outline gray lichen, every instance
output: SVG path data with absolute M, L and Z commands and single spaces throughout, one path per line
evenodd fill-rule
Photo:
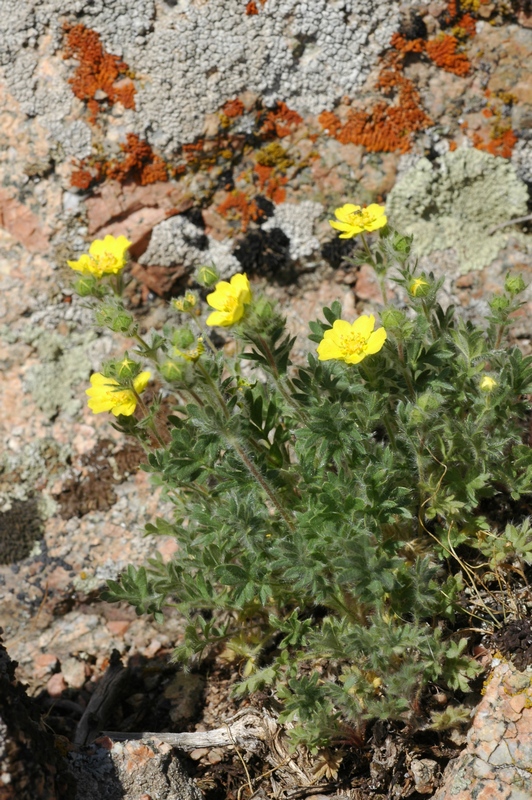
M 257 94 L 270 106 L 280 99 L 301 113 L 315 113 L 332 108 L 341 96 L 355 93 L 399 26 L 399 5 L 385 0 L 268 0 L 257 15 L 246 16 L 244 0 L 180 0 L 172 6 L 147 0 L 72 0 L 0 0 L 0 18 L 4 22 L 0 46 L 0 62 L 9 88 L 28 116 L 38 115 L 42 125 L 65 144 L 59 123 L 75 111 L 75 99 L 67 82 L 73 66 L 61 59 L 64 21 L 76 21 L 98 32 L 107 51 L 123 57 L 137 77 L 136 111 L 132 115 L 134 131 L 168 153 L 183 143 L 192 141 L 204 131 L 205 115 L 214 112 L 226 101 L 246 90 Z M 67 144 L 68 154 L 82 159 L 87 150 L 86 135 L 75 135 Z M 37 69 L 46 56 L 49 70 Z
M 155 264 L 168 267 L 182 265 L 189 271 L 204 264 L 214 264 L 222 277 L 226 278 L 240 270 L 240 262 L 231 254 L 231 242 L 219 242 L 204 233 L 192 223 L 183 216 L 175 216 L 158 224 L 154 229 L 148 248 L 139 260 L 141 264 Z
M 462 273 L 483 268 L 491 263 L 508 241 L 510 227 L 490 233 L 497 225 L 527 214 L 528 189 L 518 176 L 514 166 L 506 160 L 472 148 L 449 152 L 432 163 L 424 157 L 399 180 L 389 194 L 386 205 L 390 222 L 402 232 L 413 234 L 415 253 L 425 255 L 437 250 L 455 249 Z
M 309 201 L 304 201 L 298 204 L 290 203 L 284 203 L 275 207 L 274 214 L 261 226 L 265 230 L 271 230 L 275 228 L 280 228 L 290 241 L 289 248 L 290 257 L 295 261 L 302 258 L 307 257 L 320 248 L 320 243 L 314 234 L 314 224 L 317 218 L 323 213 L 324 209 L 320 203 Z

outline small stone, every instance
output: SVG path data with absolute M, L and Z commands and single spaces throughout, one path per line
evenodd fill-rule
M 121 637 L 125 635 L 129 628 L 131 624 L 131 622 L 127 620 L 111 620 L 107 622 L 107 627 L 111 634 Z
M 47 682 L 46 687 L 48 694 L 52 697 L 60 697 L 63 691 L 65 691 L 68 687 L 63 674 L 60 672 L 51 676 Z

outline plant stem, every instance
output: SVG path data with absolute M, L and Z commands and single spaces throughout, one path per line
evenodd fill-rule
M 149 423 L 149 428 L 153 434 L 160 446 L 164 448 L 167 444 L 161 436 L 156 423 L 152 418 Z M 149 410 L 138 393 L 132 385 L 131 389 L 136 399 L 139 406 L 143 413 L 145 418 L 149 418 L 150 414 Z
M 295 529 L 293 520 L 288 513 L 282 506 L 275 493 L 267 481 L 254 464 L 240 444 L 234 437 L 227 437 L 227 441 L 234 449 L 252 476 L 263 490 L 288 526 L 293 533 Z
M 409 371 L 406 364 L 404 353 L 403 344 L 401 341 L 397 340 L 397 344 L 398 354 L 401 365 L 402 371 L 410 393 L 412 399 L 415 400 L 416 395 Z
M 364 231 L 360 235 L 365 250 L 371 265 L 375 272 L 378 280 L 382 295 L 384 305 L 387 305 L 388 302 L 387 293 L 385 282 L 385 275 L 380 272 L 377 268 L 375 260 L 367 242 Z
M 291 406 L 295 411 L 300 420 L 304 425 L 307 421 L 306 416 L 300 407 L 283 385 L 283 378 L 279 373 L 275 359 L 268 344 L 263 337 L 258 336 L 258 340 L 260 343 L 266 356 L 271 369 L 274 380 L 279 391 L 289 406 Z M 295 388 L 292 383 L 292 387 L 295 391 Z
M 196 361 L 196 365 L 206 380 L 208 384 L 214 393 L 223 412 L 226 419 L 229 419 L 231 415 L 224 398 L 223 397 L 211 376 L 200 361 Z

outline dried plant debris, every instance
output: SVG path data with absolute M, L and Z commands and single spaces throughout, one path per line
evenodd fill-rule
M 492 641 L 494 645 L 502 654 L 510 659 L 518 669 L 522 671 L 532 664 L 532 620 L 529 618 L 520 620 L 516 620 L 510 623 L 501 631 L 494 635 Z
M 43 524 L 39 508 L 38 498 L 34 495 L 24 500 L 13 500 L 9 509 L 0 512 L 0 564 L 12 564 L 27 558 L 30 554 L 34 545 L 43 535 Z

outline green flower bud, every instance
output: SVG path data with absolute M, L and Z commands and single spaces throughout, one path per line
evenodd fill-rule
M 220 279 L 220 276 L 217 270 L 214 266 L 209 266 L 203 265 L 197 271 L 195 277 L 197 283 L 207 288 L 214 286 Z
M 496 380 L 490 376 L 484 375 L 481 379 L 479 385 L 480 390 L 486 393 L 490 393 L 496 388 L 498 384 Z
M 409 293 L 414 297 L 425 297 L 429 293 L 431 288 L 429 282 L 423 277 L 418 277 L 411 281 L 408 287 Z
M 505 311 L 509 308 L 510 304 L 510 300 L 506 297 L 501 295 L 493 298 L 489 303 L 489 305 L 492 311 L 497 312 Z
M 512 297 L 517 295 L 524 291 L 526 284 L 521 274 L 515 275 L 507 274 L 505 281 L 505 289 Z
M 395 250 L 402 254 L 409 254 L 411 249 L 413 238 L 412 236 L 408 236 L 402 235 L 396 232 L 393 237 L 392 243 Z
M 109 304 L 103 306 L 97 310 L 96 315 L 97 324 L 103 327 L 107 327 L 113 331 L 126 334 L 130 332 L 135 325 L 134 318 L 123 309 Z
M 116 376 L 118 380 L 125 379 L 123 380 L 133 379 L 141 372 L 141 365 L 129 358 L 127 350 L 123 359 L 114 363 L 114 367 L 116 372 Z
M 386 330 L 390 329 L 391 330 L 401 328 L 407 320 L 406 319 L 406 315 L 401 311 L 397 309 L 384 309 L 381 314 L 381 321 L 383 326 Z
M 97 286 L 98 281 L 91 276 L 87 276 L 78 279 L 73 286 L 74 290 L 79 296 L 84 297 L 90 296 L 94 294 Z
M 173 345 L 181 350 L 190 347 L 196 340 L 196 338 L 191 330 L 187 327 L 183 327 L 177 329 L 173 331 L 171 339 Z
M 160 371 L 164 378 L 169 381 L 182 381 L 185 375 L 187 367 L 186 363 L 182 362 L 181 363 L 167 359 L 160 367 Z

